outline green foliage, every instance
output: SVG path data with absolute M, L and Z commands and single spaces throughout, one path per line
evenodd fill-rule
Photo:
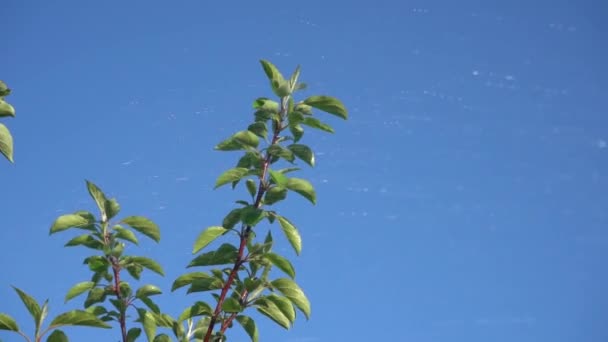
M 163 267 L 152 258 L 128 254 L 142 235 L 158 243 L 160 239 L 160 227 L 144 216 L 130 216 L 116 220 L 121 208 L 116 198 L 109 199 L 99 187 L 90 181 L 86 181 L 87 190 L 99 212 L 98 216 L 84 210 L 60 216 L 50 225 L 50 235 L 73 230 L 79 233 L 67 241 L 66 247 L 84 247 L 91 254 L 83 260 L 92 278 L 76 283 L 66 292 L 65 302 L 82 295 L 84 309 L 63 313 L 53 319 L 47 329 L 43 330 L 42 325 L 48 313 L 48 302 L 41 305 L 20 289 L 15 290 L 34 321 L 36 342 L 46 333 L 50 342 L 68 341 L 67 336 L 59 327 L 74 325 L 108 328 L 112 322 L 120 327 L 123 342 L 133 342 L 144 336 L 147 341 L 156 342 L 172 341 L 170 333 L 179 341 L 226 341 L 226 332 L 236 320 L 253 342 L 259 341 L 259 332 L 256 323 L 246 312 L 254 309 L 287 330 L 295 323 L 297 309 L 308 319 L 311 313 L 310 302 L 295 280 L 296 271 L 290 259 L 271 250 L 274 243 L 271 231 L 275 222 L 297 255 L 302 252 L 302 240 L 297 228 L 290 220 L 277 212 L 274 205 L 286 200 L 289 192 L 294 192 L 316 205 L 316 191 L 308 180 L 291 176 L 301 163 L 315 166 L 315 154 L 311 147 L 300 142 L 307 127 L 333 133 L 333 128 L 316 118 L 315 109 L 346 119 L 348 114 L 343 104 L 337 99 L 327 96 L 312 96 L 296 103 L 293 95 L 307 86 L 299 81 L 301 71 L 299 65 L 288 79 L 271 62 L 262 59 L 261 65 L 278 100 L 260 97 L 253 102 L 253 121 L 245 130 L 237 131 L 214 147 L 219 151 L 237 151 L 241 153 L 236 166 L 220 174 L 215 183 L 215 189 L 230 183 L 234 190 L 243 181 L 249 201 L 236 200 L 237 207 L 230 209 L 220 224 L 203 229 L 195 239 L 192 250 L 194 257 L 186 267 L 202 269 L 180 275 L 173 281 L 171 292 L 185 287 L 187 293 L 210 292 L 215 301 L 211 304 L 198 300 L 183 310 L 176 320 L 166 313 L 151 299 L 163 293 L 160 287 L 151 284 L 133 285 L 148 271 L 164 275 Z M 25 337 L 12 317 L 0 312 L 0 329 L 15 332 Z M 14 116 L 3 101 L 9 90 L 0 82 L 0 116 Z M 0 125 L 0 148 L 5 155 L 9 145 Z M 270 225 L 263 241 L 257 238 L 267 221 Z M 289 277 L 274 279 L 274 267 Z M 130 316 L 138 326 L 128 328 Z M 217 240 L 233 238 L 232 242 Z M 10 145 L 12 161 L 12 139 Z
M 13 155 L 13 138 L 9 130 L 4 124 L 0 123 L 0 154 L 4 155 L 11 163 L 14 162 Z M 15 117 L 15 110 L 12 105 L 6 102 L 4 98 L 10 94 L 11 90 L 4 82 L 0 80 L 0 117 Z

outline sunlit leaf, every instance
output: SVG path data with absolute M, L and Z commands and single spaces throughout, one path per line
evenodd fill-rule
M 51 322 L 50 327 L 54 328 L 61 326 L 83 326 L 103 328 L 111 328 L 111 327 L 93 314 L 85 311 L 79 310 L 73 310 L 59 315 Z
M 253 199 L 256 195 L 257 191 L 257 186 L 254 180 L 253 179 L 249 179 L 246 181 L 246 185 L 247 189 Z
M 218 237 L 228 231 L 226 228 L 218 226 L 209 227 L 200 234 L 195 241 L 194 247 L 193 249 L 193 253 L 196 253 L 208 245 Z
M 289 190 L 293 191 L 301 195 L 307 199 L 313 204 L 316 204 L 316 194 L 314 189 L 311 183 L 306 180 L 297 178 L 290 178 L 287 183 L 286 186 Z
M 238 208 L 230 211 L 223 220 L 222 225 L 223 227 L 227 229 L 232 229 L 239 221 L 240 223 L 242 208 Z
M 164 276 L 164 272 L 161 266 L 155 261 L 149 258 L 145 257 L 135 256 L 131 256 L 133 257 L 128 257 L 129 262 L 127 263 L 132 263 L 140 265 L 143 267 L 148 269 L 160 275 Z
M 81 235 L 73 238 L 66 243 L 65 247 L 82 245 L 92 249 L 100 250 L 104 250 L 103 249 L 104 246 L 102 242 L 98 240 L 91 235 L 89 234 L 84 234 L 86 235 Z
M 293 266 L 289 260 L 277 254 L 270 252 L 264 255 L 264 257 L 268 259 L 272 264 L 284 272 L 292 278 L 292 279 L 295 278 L 295 270 Z
M 9 130 L 4 124 L 0 123 L 0 153 L 6 157 L 10 162 L 14 162 L 13 155 L 13 138 Z M 6 103 L 0 100 L 0 103 Z
M 163 292 L 157 286 L 148 284 L 139 288 L 136 292 L 136 293 L 135 297 L 138 298 L 147 297 L 160 294 Z
M 131 216 L 122 220 L 121 223 L 128 225 L 140 233 L 152 239 L 157 242 L 161 241 L 160 240 L 160 230 L 158 226 L 154 222 L 149 219 L 145 217 L 139 216 Z
M 237 167 L 238 168 L 233 168 L 226 171 L 220 175 L 216 181 L 214 189 L 215 188 L 216 189 L 221 186 L 241 179 L 242 178 L 248 173 L 249 169 Z
M 84 281 L 86 282 L 81 282 L 73 286 L 68 292 L 65 297 L 65 302 L 66 302 L 73 298 L 78 296 L 83 293 L 90 290 L 95 287 L 95 283 L 90 281 Z
M 286 329 L 290 329 L 291 322 L 288 317 L 286 317 L 284 313 L 278 308 L 274 302 L 270 301 L 265 298 L 259 298 L 255 303 L 256 307 L 259 312 L 272 320 L 281 326 Z
M 259 340 L 259 333 L 256 325 L 254 320 L 250 317 L 242 315 L 240 315 L 236 317 L 236 321 L 240 324 L 247 333 L 253 342 L 258 342 Z
M 15 331 L 15 332 L 19 331 L 19 328 L 15 320 L 10 316 L 6 314 L 2 313 L 0 313 L 0 330 L 2 330 Z
M 96 202 L 97 206 L 100 211 L 102 219 L 104 222 L 109 219 L 107 214 L 106 207 L 107 198 L 101 189 L 97 185 L 87 180 L 86 181 L 87 188 L 90 195 L 94 200 Z
M 313 117 L 307 117 L 302 120 L 301 124 L 330 133 L 334 133 L 334 129 L 330 126 Z
M 266 297 L 266 299 L 273 302 L 279 309 L 289 320 L 292 324 L 295 321 L 296 315 L 293 305 L 290 300 L 284 297 L 275 294 L 271 294 Z
M 292 144 L 286 147 L 292 151 L 295 156 L 305 162 L 311 166 L 314 166 L 315 162 L 315 157 L 313 151 L 308 146 L 299 144 Z
M 271 205 L 285 199 L 287 195 L 287 189 L 283 187 L 279 186 L 274 186 L 267 191 L 264 197 L 264 204 L 269 205 Z
M 216 279 L 216 278 L 206 273 L 202 272 L 190 272 L 192 273 L 187 273 L 180 276 L 174 281 L 172 286 L 171 291 L 174 291 L 184 286 L 192 284 L 195 281 L 210 280 Z
M 15 115 L 15 110 L 13 106 L 7 102 L 0 98 L 0 117 L 14 117 Z
M 115 232 L 115 237 L 121 239 L 131 242 L 137 245 L 138 244 L 138 240 L 134 233 L 130 230 L 124 228 L 119 225 L 116 225 L 112 227 Z
M 94 217 L 87 215 L 89 213 L 75 213 L 73 214 L 68 214 L 59 216 L 52 225 L 50 229 L 50 234 L 51 234 L 66 230 L 70 228 L 90 229 L 90 227 L 94 222 Z
M 141 309 L 138 310 L 139 316 L 139 318 L 142 324 L 143 328 L 143 329 L 148 340 L 149 341 L 153 341 L 154 337 L 155 337 L 157 325 L 153 315 L 151 312 Z
M 301 237 L 298 231 L 294 225 L 290 221 L 284 217 L 278 216 L 279 223 L 287 239 L 297 254 L 299 255 L 301 251 L 302 245 Z
M 281 186 L 285 186 L 286 185 L 288 181 L 288 177 L 285 176 L 282 172 L 269 169 L 268 171 L 271 179 L 274 183 Z
M 304 293 L 296 283 L 292 280 L 288 278 L 280 278 L 271 282 L 272 286 L 280 292 L 292 302 L 306 317 L 308 319 L 310 316 L 311 309 L 310 308 L 310 303 Z
M 24 305 L 35 321 L 39 321 L 41 316 L 41 309 L 39 305 L 35 299 L 23 291 L 18 288 L 14 286 L 13 285 L 13 289 L 16 291 Z
M 328 96 L 312 96 L 304 100 L 304 103 L 318 109 L 337 116 L 343 119 L 347 119 L 348 113 L 345 107 L 341 101 L 335 98 Z

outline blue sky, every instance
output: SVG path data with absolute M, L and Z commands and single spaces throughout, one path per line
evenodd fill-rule
M 167 293 L 158 299 L 164 311 L 175 315 L 198 297 L 180 291 L 169 295 L 171 281 L 186 271 L 193 240 L 203 228 L 219 223 L 234 201 L 246 191 L 211 190 L 216 176 L 236 162 L 237 154 L 214 152 L 212 146 L 252 121 L 251 103 L 256 97 L 273 95 L 257 60 L 267 58 L 287 74 L 300 63 L 309 89 L 304 95 L 327 94 L 340 98 L 351 111 L 347 123 L 325 115 L 337 132 L 333 137 L 309 131 L 303 140 L 317 152 L 317 166 L 300 174 L 314 182 L 319 196 L 316 208 L 294 196 L 279 209 L 299 227 L 304 241 L 303 255 L 296 258 L 297 280 L 312 301 L 312 320 L 299 319 L 288 333 L 260 317 L 261 341 L 311 342 L 322 341 L 608 341 L 608 305 L 606 265 L 608 254 L 608 128 L 606 94 L 608 87 L 606 7 L 601 1 L 478 2 L 474 1 L 309 1 L 305 2 L 195 1 L 7 1 L 3 2 L 3 48 L 0 76 L 14 91 L 7 100 L 17 108 L 17 119 L 3 120 L 15 137 L 15 165 L 0 163 L 3 185 L 0 201 L 0 310 L 16 317 L 24 328 L 32 330 L 24 309 L 9 285 L 14 284 L 40 299 L 50 298 L 52 315 L 81 305 L 78 299 L 63 306 L 63 296 L 74 283 L 88 279 L 81 250 L 61 248 L 70 234 L 48 236 L 49 226 L 57 216 L 80 209 L 94 210 L 83 181 L 89 178 L 122 204 L 122 215 L 146 215 L 162 227 L 161 245 L 144 244 L 131 253 L 156 257 L 167 270 L 165 279 L 146 274 L 143 281 L 160 285 Z M 65 329 L 75 341 L 117 341 L 118 330 Z M 279 238 L 279 251 L 292 256 L 286 242 Z M 0 331 L 2 341 L 18 341 L 17 337 Z M 247 340 L 237 327 L 231 340 Z

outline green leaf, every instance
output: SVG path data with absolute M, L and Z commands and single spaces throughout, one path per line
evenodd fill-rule
M 244 130 L 236 133 L 232 136 L 233 139 L 239 143 L 244 146 L 253 148 L 257 148 L 259 144 L 259 138 L 252 132 L 248 130 Z
M 82 245 L 92 249 L 100 250 L 104 250 L 103 249 L 104 246 L 102 242 L 96 239 L 92 236 L 89 234 L 85 234 L 73 238 L 66 243 L 65 247 Z
M 143 271 L 143 267 L 140 265 L 131 264 L 126 266 L 127 271 L 131 276 L 137 280 L 141 279 L 140 278 L 140 276 Z
M 143 302 L 151 311 L 158 314 L 160 313 L 160 309 L 158 305 L 153 302 L 149 297 L 142 297 L 138 299 Z
M 130 230 L 124 228 L 119 225 L 115 225 L 114 224 L 113 229 L 115 232 L 115 236 L 116 238 L 131 242 L 137 245 L 138 244 L 138 240 L 134 233 Z
M 152 313 L 148 311 L 142 309 L 138 309 L 139 317 L 139 318 L 141 322 L 148 341 L 153 341 L 154 338 L 156 333 L 156 329 L 157 327 L 156 322 Z
M 238 168 L 233 168 L 226 171 L 220 175 L 216 181 L 214 189 L 216 189 L 223 185 L 239 180 L 247 174 L 249 170 L 247 168 L 243 168 L 237 167 Z
M 153 222 L 147 218 L 140 216 L 131 216 L 122 220 L 121 223 L 128 225 L 140 233 L 152 239 L 156 242 L 160 242 L 160 230 L 158 226 Z
M 73 286 L 68 292 L 65 297 L 65 302 L 67 302 L 71 299 L 76 297 L 85 292 L 90 290 L 95 287 L 95 283 L 90 281 L 84 281 L 86 282 L 81 282 Z
M 275 266 L 288 275 L 293 279 L 295 278 L 295 270 L 293 266 L 289 260 L 277 254 L 270 252 L 266 254 L 265 255 L 265 259 L 266 258 Z
M 314 166 L 315 162 L 315 157 L 313 151 L 308 146 L 300 144 L 292 144 L 286 147 L 292 151 L 295 156 L 310 165 L 310 166 Z
M 102 306 L 90 306 L 92 307 L 88 307 L 85 311 L 89 312 L 97 316 L 103 315 L 109 312 Z
M 79 310 L 75 310 L 66 312 L 59 315 L 52 321 L 49 328 L 53 328 L 61 326 L 83 326 L 103 328 L 111 328 L 111 327 L 93 314 L 85 311 Z
M 291 323 L 288 317 L 286 317 L 284 313 L 278 308 L 274 302 L 270 301 L 265 298 L 261 297 L 255 303 L 258 311 L 262 314 L 266 316 L 281 326 L 286 329 L 290 328 Z
M 266 139 L 267 137 L 268 130 L 265 122 L 256 122 L 248 126 L 248 130 L 253 133 L 257 135 L 259 137 Z
M 49 342 L 68 342 L 69 340 L 66 334 L 62 331 L 58 329 L 56 330 L 54 330 L 48 337 L 46 341 Z
M 85 215 L 89 213 L 76 213 L 70 214 L 62 215 L 55 220 L 50 229 L 50 234 L 51 234 L 66 230 L 70 228 L 90 229 L 90 227 L 94 222 L 94 217 Z
M 0 151 L 10 162 L 14 162 L 13 155 L 13 138 L 9 130 L 4 124 L 0 123 Z M 3 100 L 2 103 L 6 103 Z
M 0 80 L 0 97 L 4 97 L 10 95 L 11 91 L 11 90 L 6 84 L 6 83 Z
M 102 288 L 92 288 L 88 293 L 87 298 L 86 298 L 84 303 L 84 307 L 87 308 L 96 303 L 100 303 L 105 301 L 106 297 L 106 291 Z
M 280 278 L 271 282 L 272 286 L 280 292 L 286 297 L 305 315 L 307 319 L 309 319 L 311 310 L 310 307 L 310 303 L 304 293 L 300 288 L 293 280 L 286 278 Z
M 284 297 L 275 294 L 271 294 L 266 297 L 267 300 L 272 301 L 289 320 L 292 324 L 295 321 L 296 315 L 293 305 L 290 300 Z
M 266 213 L 264 210 L 257 208 L 253 206 L 248 206 L 241 209 L 241 220 L 244 224 L 252 227 L 258 224 L 262 220 L 266 217 Z
M 286 186 L 288 179 L 282 172 L 269 169 L 268 171 L 271 179 L 274 183 L 280 186 Z
M 15 115 L 15 110 L 13 106 L 5 101 L 1 98 L 0 99 L 0 117 L 14 117 Z
M 192 284 L 187 291 L 187 293 L 202 292 L 208 291 L 217 290 L 222 288 L 224 284 L 222 280 L 213 276 L 212 278 L 203 279 L 195 280 Z
M 85 180 L 89 194 L 93 198 L 97 205 L 100 211 L 101 217 L 103 222 L 107 222 L 108 218 L 105 205 L 106 205 L 107 199 L 105 195 L 102 190 L 93 183 L 87 180 Z
M 285 96 L 289 94 L 289 86 L 282 75 L 276 67 L 270 62 L 266 60 L 259 60 L 267 76 L 270 81 L 272 89 L 277 96 L 281 97 Z
M 237 313 L 242 311 L 243 309 L 238 300 L 232 297 L 228 297 L 230 298 L 226 298 L 222 305 L 222 309 L 224 312 L 233 313 Z
M 209 227 L 198 236 L 195 242 L 192 254 L 193 253 L 196 253 L 208 245 L 217 238 L 228 231 L 226 228 L 218 226 Z
M 299 233 L 295 226 L 288 220 L 284 217 L 278 215 L 278 219 L 283 232 L 291 245 L 295 251 L 298 256 L 301 252 L 302 244 L 301 238 Z
M 252 179 L 247 179 L 246 184 L 247 189 L 250 194 L 252 198 L 255 198 L 257 191 L 257 187 L 255 181 Z
M 334 129 L 330 126 L 313 117 L 307 117 L 303 119 L 301 123 L 312 128 L 318 129 L 329 133 L 334 133 Z
M 40 321 L 41 315 L 41 309 L 39 305 L 35 299 L 23 291 L 16 287 L 12 286 L 19 296 L 24 305 L 35 320 L 36 324 Z
M 316 204 L 316 194 L 314 189 L 311 183 L 306 180 L 297 178 L 290 178 L 287 183 L 286 186 L 289 190 L 293 191 L 301 195 L 307 199 L 313 204 Z
M 181 322 L 185 320 L 190 318 L 204 315 L 211 316 L 213 313 L 213 309 L 206 303 L 201 301 L 197 301 L 191 306 L 185 309 L 179 316 L 178 321 Z
M 227 229 L 231 229 L 240 221 L 242 208 L 238 208 L 230 211 L 223 220 L 222 226 Z
M 136 292 L 136 298 L 148 297 L 151 296 L 160 294 L 163 292 L 157 286 L 148 284 L 139 288 Z
M 108 217 L 108 221 L 109 220 L 116 216 L 120 211 L 120 206 L 117 201 L 116 199 L 112 198 L 113 199 L 106 200 L 105 205 L 106 213 Z
M 192 260 L 187 267 L 204 266 L 231 264 L 235 262 L 237 255 L 237 249 L 235 246 L 226 243 L 221 245 L 217 250 L 201 254 Z
M 158 335 L 154 338 L 153 342 L 172 342 L 170 337 L 166 334 L 163 333 Z
M 135 342 L 136 340 L 140 335 L 142 330 L 139 328 L 130 328 L 127 334 L 127 342 Z
M 247 333 L 253 342 L 258 342 L 259 340 L 259 335 L 257 327 L 254 320 L 248 316 L 240 315 L 236 317 L 236 321 L 240 323 L 240 324 L 244 329 Z
M 270 99 L 264 97 L 260 97 L 255 100 L 253 104 L 253 109 L 261 109 L 266 110 L 270 112 L 277 113 L 279 112 L 279 103 Z
M 272 144 L 268 149 L 268 153 L 273 156 L 282 158 L 290 162 L 293 162 L 295 158 L 293 152 L 289 150 L 284 148 L 278 144 Z
M 15 332 L 19 331 L 19 328 L 15 320 L 10 316 L 6 314 L 2 313 L 0 313 L 0 330 L 2 330 L 15 331 Z
M 140 265 L 143 267 L 148 269 L 162 276 L 164 276 L 164 272 L 161 266 L 155 261 L 149 258 L 145 257 L 136 256 L 128 257 L 129 263 L 132 263 Z
M 304 133 L 304 131 L 303 127 L 299 124 L 290 124 L 289 127 L 290 131 L 292 134 L 294 138 L 294 142 L 298 142 L 302 137 Z
M 269 205 L 275 204 L 276 203 L 285 199 L 287 195 L 287 189 L 283 187 L 279 186 L 274 186 L 267 191 L 264 197 L 264 204 Z
M 184 286 L 189 285 L 196 281 L 210 280 L 216 279 L 216 278 L 206 273 L 202 272 L 193 272 L 191 273 L 187 273 L 180 276 L 174 281 L 172 286 L 171 291 L 174 291 Z
M 312 96 L 302 101 L 306 104 L 318 109 L 337 116 L 343 119 L 347 119 L 348 114 L 346 109 L 341 101 L 335 98 L 328 96 Z

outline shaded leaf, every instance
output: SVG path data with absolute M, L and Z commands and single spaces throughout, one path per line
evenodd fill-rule
M 223 220 L 222 226 L 227 229 L 232 229 L 239 221 L 240 223 L 242 208 L 238 208 L 230 211 Z
M 233 263 L 236 259 L 237 253 L 237 248 L 230 244 L 223 244 L 215 251 L 208 252 L 200 255 L 193 259 L 187 267 L 204 266 L 218 265 L 229 264 Z
M 148 297 L 142 297 L 138 299 L 143 302 L 151 311 L 158 314 L 160 313 L 160 309 L 158 305 Z
M 259 335 L 257 327 L 254 320 L 248 316 L 240 315 L 236 317 L 236 321 L 242 326 L 249 336 L 251 338 L 252 342 L 258 342 L 259 340 Z
M 313 204 L 316 204 L 316 194 L 314 189 L 311 183 L 306 180 L 298 178 L 290 178 L 287 183 L 286 186 L 289 190 L 293 191 L 301 195 L 307 199 Z
M 257 187 L 255 181 L 252 179 L 247 179 L 246 184 L 247 189 L 252 198 L 255 198 L 257 191 Z
M 0 313 L 0 330 L 2 330 L 15 331 L 15 332 L 19 331 L 19 328 L 15 320 L 10 316 L 6 314 L 2 313 Z
M 222 309 L 224 312 L 233 313 L 237 313 L 242 311 L 243 309 L 238 300 L 232 297 L 230 297 L 225 299 L 225 300 L 222 304 Z
M 285 148 L 278 144 L 272 144 L 268 149 L 268 153 L 273 156 L 282 158 L 292 163 L 295 159 L 293 152 Z
M 337 116 L 343 119 L 347 119 L 348 113 L 345 107 L 341 101 L 333 97 L 327 96 L 312 96 L 302 101 L 306 104 L 318 109 Z
M 69 340 L 66 334 L 62 331 L 58 329 L 56 329 L 49 335 L 46 341 L 49 342 L 68 342 Z
M 313 151 L 308 146 L 299 144 L 292 144 L 286 147 L 292 151 L 295 156 L 305 162 L 311 166 L 314 166 L 315 162 L 315 157 Z
M 86 300 L 85 298 L 84 307 L 87 308 L 96 303 L 100 303 L 105 301 L 106 297 L 106 291 L 102 288 L 92 288 L 88 293 Z
M 171 291 L 174 291 L 184 286 L 192 284 L 194 281 L 211 280 L 217 279 L 216 278 L 206 273 L 202 272 L 193 272 L 191 273 L 184 274 L 180 276 L 174 281 L 172 286 Z
M 143 331 L 139 328 L 130 328 L 127 334 L 127 342 L 135 342 L 137 338 L 141 335 L 141 331 Z
M 122 220 L 121 222 L 131 227 L 135 230 L 144 235 L 150 238 L 156 242 L 160 242 L 160 230 L 158 226 L 154 222 L 149 219 L 145 217 L 139 216 L 131 216 Z
M 206 303 L 201 301 L 197 301 L 191 306 L 185 309 L 179 316 L 178 321 L 181 322 L 187 319 L 198 316 L 206 315 L 211 316 L 213 313 L 213 309 Z
M 143 329 L 148 340 L 149 341 L 153 341 L 154 338 L 156 333 L 156 329 L 157 327 L 156 322 L 152 313 L 142 309 L 138 309 L 139 317 L 141 324 L 142 322 Z
M 86 235 L 81 235 L 73 238 L 66 243 L 65 247 L 82 245 L 92 249 L 101 250 L 103 250 L 103 243 L 95 238 L 89 234 L 84 234 Z
M 166 334 L 163 333 L 158 335 L 154 338 L 153 342 L 172 342 L 170 337 Z
M 116 199 L 112 198 L 113 199 L 106 200 L 105 205 L 104 204 L 106 211 L 108 221 L 109 220 L 116 216 L 119 212 L 120 210 L 120 206 L 117 201 Z
M 292 134 L 294 138 L 294 142 L 298 142 L 302 137 L 304 133 L 304 131 L 303 127 L 299 124 L 290 124 L 289 127 L 290 131 Z
M 264 255 L 274 266 L 275 266 L 284 272 L 292 278 L 292 279 L 295 278 L 295 270 L 293 266 L 289 260 L 277 254 L 270 252 Z
M 14 117 L 15 115 L 15 110 L 13 106 L 7 102 L 5 101 L 0 97 L 0 117 Z
M 86 282 L 81 282 L 73 286 L 68 292 L 65 297 L 65 302 L 66 302 L 75 297 L 78 296 L 83 293 L 90 290 L 95 287 L 95 283 L 90 281 L 84 281 Z
M 192 254 L 193 253 L 196 253 L 208 245 L 218 237 L 228 231 L 226 228 L 218 226 L 209 227 L 198 236 L 195 242 Z
M 241 209 L 241 221 L 245 224 L 252 227 L 258 224 L 266 215 L 265 211 L 254 206 L 248 206 Z
M 224 283 L 221 279 L 214 277 L 211 278 L 195 280 L 192 284 L 187 291 L 187 293 L 202 292 L 216 290 L 223 288 Z M 214 295 L 216 294 L 211 294 Z
M 287 239 L 295 251 L 298 256 L 301 252 L 302 244 L 301 238 L 299 233 L 295 226 L 287 219 L 281 216 L 278 216 L 279 223 Z
M 256 122 L 248 126 L 248 130 L 253 133 L 257 135 L 259 137 L 266 139 L 267 137 L 268 130 L 265 122 Z
M 0 123 L 0 153 L 4 155 L 10 162 L 14 162 L 13 155 L 13 138 L 9 130 L 4 124 Z M 5 102 L 0 100 L 0 104 L 5 103 Z
M 93 314 L 85 311 L 79 310 L 75 310 L 66 312 L 59 315 L 51 322 L 50 327 L 54 328 L 61 326 L 83 326 L 103 328 L 111 328 L 111 327 Z
M 308 319 L 310 316 L 311 309 L 310 308 L 310 303 L 304 293 L 300 288 L 293 280 L 286 278 L 280 278 L 271 282 L 272 286 L 280 292 L 292 302 L 306 317 Z
M 226 171 L 220 175 L 216 181 L 214 189 L 216 189 L 221 186 L 232 182 L 240 180 L 243 177 L 248 173 L 249 169 L 237 167 L 238 168 L 233 168 Z
M 269 205 L 271 205 L 285 199 L 287 195 L 287 189 L 283 187 L 279 186 L 274 186 L 267 191 L 264 197 L 264 204 Z

